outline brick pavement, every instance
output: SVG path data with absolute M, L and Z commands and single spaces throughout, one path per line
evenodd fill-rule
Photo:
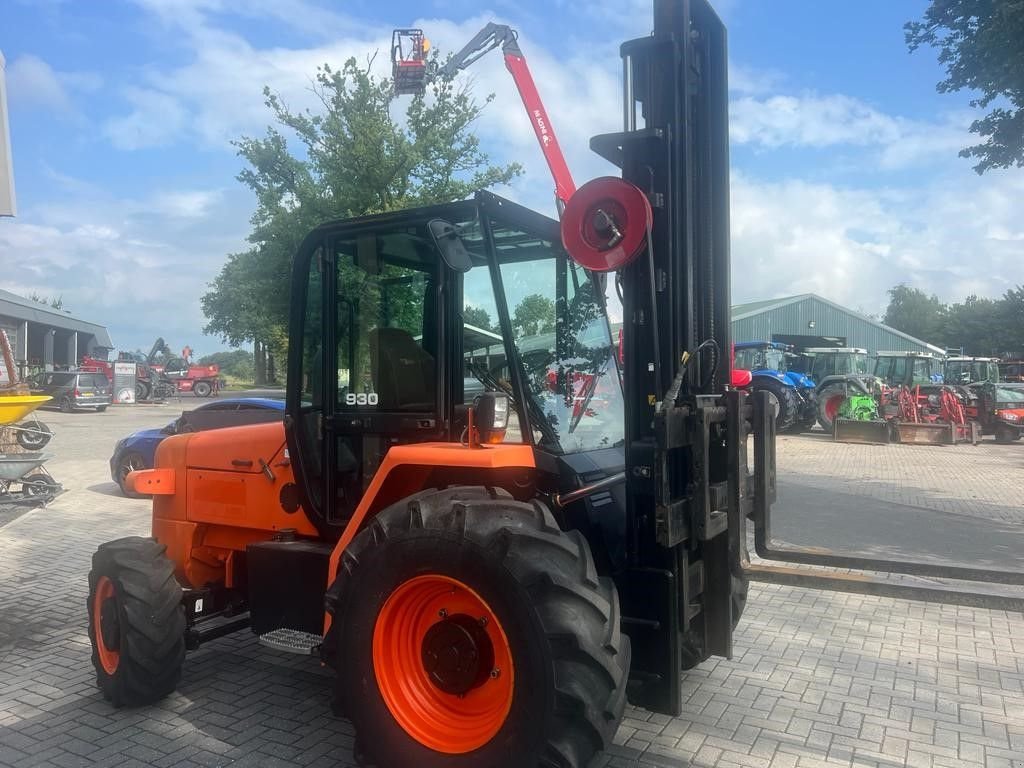
M 823 432 L 817 430 L 806 435 L 779 435 L 777 443 L 777 465 L 780 478 L 792 478 L 804 484 L 871 497 L 879 500 L 1003 522 L 1024 524 L 1024 496 L 1020 479 L 1024 468 L 1024 442 L 998 446 L 990 436 L 977 446 L 858 445 L 835 443 Z
M 1024 768 L 1024 617 L 1018 614 L 754 584 L 731 661 L 713 660 L 683 675 L 684 714 L 672 719 L 630 707 L 613 749 L 598 760 L 595 768 L 699 766 L 703 768 L 850 766 L 978 766 Z M 85 627 L 86 575 L 92 550 L 101 541 L 146 531 L 147 503 L 121 498 L 106 478 L 106 446 L 99 450 L 98 422 L 46 414 L 58 434 L 52 471 L 70 490 L 48 509 L 32 512 L 0 528 L 0 765 L 19 768 L 61 766 L 352 766 L 350 724 L 329 714 L 329 677 L 313 659 L 268 652 L 246 632 L 212 642 L 187 658 L 180 691 L 154 707 L 115 712 L 94 689 Z M 780 445 L 780 466 L 789 461 L 792 440 Z M 165 411 L 145 417 L 159 425 L 175 414 Z M 122 425 L 143 416 L 115 416 Z

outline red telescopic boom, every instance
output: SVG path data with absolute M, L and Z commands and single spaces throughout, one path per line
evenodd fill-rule
M 555 193 L 561 210 L 575 191 L 576 187 L 529 68 L 517 41 L 517 33 L 508 26 L 490 22 L 439 71 L 440 76 L 450 77 L 469 66 L 491 50 L 501 46 L 507 68 L 513 78 L 555 183 Z M 426 55 L 429 48 L 421 30 L 415 29 L 394 30 L 392 49 L 392 61 L 396 94 L 423 93 L 427 82 Z M 409 41 L 409 53 L 407 57 L 403 40 Z

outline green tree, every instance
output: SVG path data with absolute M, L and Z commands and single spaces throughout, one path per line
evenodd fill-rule
M 244 137 L 235 144 L 247 165 L 237 178 L 257 196 L 248 250 L 231 255 L 200 301 L 208 322 L 204 330 L 233 345 L 255 342 L 258 379 L 264 348 L 280 357 L 286 349 L 291 260 L 305 234 L 322 221 L 463 199 L 477 189 L 505 184 L 521 172 L 518 164 L 494 165 L 483 151 L 471 127 L 492 97 L 478 103 L 467 85 L 456 86 L 449 78 L 433 77 L 428 96 L 412 97 L 401 120 L 396 114 L 391 83 L 371 75 L 372 57 L 364 67 L 351 58 L 337 71 L 326 65 L 318 69 L 313 90 L 320 103 L 316 112 L 291 110 L 279 96 L 265 88 L 265 102 L 275 121 L 262 138 Z M 435 76 L 439 69 L 436 51 L 428 66 Z M 288 136 L 298 139 L 298 152 L 290 146 Z
M 1016 359 L 1024 359 L 1024 285 L 1019 285 L 1014 289 L 1008 290 L 1000 302 L 998 310 L 998 325 L 1000 330 L 998 354 L 1004 354 Z
M 904 284 L 899 284 L 888 291 L 890 300 L 883 319 L 884 323 L 919 339 L 935 343 L 944 333 L 944 324 L 947 308 L 935 295 L 929 296 L 919 289 L 910 287 Z
M 466 307 L 463 311 L 463 322 L 484 330 L 497 330 L 494 326 L 491 318 L 487 310 L 481 307 Z
M 255 371 L 254 364 L 254 356 L 252 352 L 242 349 L 238 349 L 209 354 L 199 359 L 198 364 L 203 366 L 210 365 L 217 365 L 223 374 L 249 382 L 253 381 Z
M 948 307 L 943 326 L 945 344 L 949 347 L 962 347 L 968 356 L 994 356 L 1000 353 L 1002 329 L 999 319 L 1000 301 L 970 295 L 961 303 L 954 303 Z
M 555 327 L 555 305 L 552 300 L 540 294 L 529 294 L 515 308 L 512 321 L 513 329 L 523 336 L 534 336 L 539 334 L 553 331 Z
M 986 139 L 983 143 L 962 149 L 959 156 L 979 159 L 974 168 L 979 174 L 993 168 L 1024 167 L 1024 2 L 1020 0 L 931 0 L 922 21 L 909 22 L 904 26 L 907 44 L 912 52 L 924 44 L 939 49 L 938 62 L 946 67 L 946 78 L 937 84 L 937 90 L 944 93 L 968 89 L 981 95 L 970 101 L 970 106 L 989 110 L 985 116 L 973 122 L 969 130 Z

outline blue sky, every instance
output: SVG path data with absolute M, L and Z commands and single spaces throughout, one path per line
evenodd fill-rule
M 242 249 L 254 201 L 233 177 L 242 168 L 230 140 L 262 132 L 269 119 L 260 92 L 267 83 L 295 106 L 312 105 L 308 86 L 318 64 L 380 51 L 376 62 L 385 73 L 391 27 L 420 25 L 443 52 L 459 47 L 487 20 L 497 18 L 516 27 L 577 183 L 612 170 L 586 149 L 590 134 L 619 129 L 620 101 L 618 43 L 650 30 L 650 0 L 579 4 L 563 0 L 482 3 L 465 1 L 319 4 L 312 0 L 152 0 L 93 2 L 1 0 L 0 49 L 5 53 L 19 217 L 0 221 L 0 288 L 60 296 L 75 314 L 108 326 L 118 347 L 148 347 L 157 334 L 202 353 L 222 348 L 218 339 L 204 336 L 198 299 L 228 253 Z M 730 32 L 734 300 L 738 302 L 812 290 L 867 313 L 884 310 L 886 289 L 901 280 L 953 301 L 973 292 L 993 296 L 1024 280 L 1024 232 L 1020 214 L 1024 175 L 1019 169 L 977 177 L 956 150 L 970 142 L 968 94 L 939 95 L 933 86 L 943 76 L 932 51 L 906 52 L 902 24 L 921 15 L 926 3 L 721 0 L 716 5 Z M 477 93 L 497 95 L 477 127 L 494 159 L 519 159 L 527 173 L 501 193 L 550 213 L 552 184 L 500 55 L 493 54 L 472 68 Z

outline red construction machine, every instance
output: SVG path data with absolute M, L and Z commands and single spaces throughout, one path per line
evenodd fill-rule
M 218 365 L 200 366 L 190 362 L 191 348 L 185 347 L 183 356 L 175 356 L 163 338 L 157 338 L 147 356 L 137 352 L 119 352 L 117 362 L 134 362 L 136 366 L 136 401 L 170 397 L 179 392 L 190 392 L 199 397 L 208 397 L 218 393 L 221 387 L 220 371 Z M 113 362 L 95 356 L 85 355 L 79 363 L 80 370 L 103 372 L 113 384 L 114 377 Z
M 519 46 L 516 31 L 509 26 L 489 22 L 457 53 L 437 72 L 439 77 L 450 77 L 468 67 L 492 50 L 501 47 L 506 67 L 512 76 L 555 184 L 555 193 L 560 212 L 575 191 L 576 187 L 523 53 Z M 431 78 L 426 62 L 430 47 L 421 29 L 394 30 L 392 49 L 393 81 L 396 94 L 422 94 Z

